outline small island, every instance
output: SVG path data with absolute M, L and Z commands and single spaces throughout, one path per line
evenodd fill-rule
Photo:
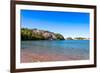
M 67 37 L 66 40 L 89 40 L 89 38 L 81 37 L 77 37 L 73 38 L 71 37 Z

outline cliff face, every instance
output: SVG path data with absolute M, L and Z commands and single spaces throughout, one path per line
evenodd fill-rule
M 30 29 L 22 28 L 21 31 L 21 39 L 24 40 L 64 40 L 64 37 L 60 34 L 48 31 L 35 29 Z

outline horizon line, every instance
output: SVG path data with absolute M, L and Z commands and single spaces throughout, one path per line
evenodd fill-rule
M 51 31 L 43 29 L 34 28 L 30 28 L 26 27 L 28 28 L 24 27 L 20 27 L 23 28 L 30 29 L 30 30 L 34 29 L 47 31 L 55 33 L 59 33 L 59 34 L 63 35 L 64 38 L 66 39 L 70 37 L 73 39 L 77 38 L 75 37 L 70 36 L 66 37 L 61 33 L 52 31 Z M 81 37 L 84 38 L 89 39 L 90 37 L 79 36 L 77 37 Z

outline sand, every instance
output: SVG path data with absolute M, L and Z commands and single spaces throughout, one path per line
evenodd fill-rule
M 73 56 L 63 55 L 54 54 L 40 53 L 34 53 L 28 50 L 23 50 L 25 49 L 21 50 L 21 63 L 25 63 L 36 62 L 41 62 L 54 61 L 63 61 L 76 60 L 80 60 L 81 58 L 81 56 L 75 56 L 77 57 Z

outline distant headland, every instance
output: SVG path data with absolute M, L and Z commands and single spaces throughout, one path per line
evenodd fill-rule
M 69 40 L 89 40 L 91 38 L 79 37 L 71 38 L 73 37 L 68 37 L 64 39 Z
M 44 30 L 40 30 L 35 28 L 35 29 L 21 28 L 21 40 L 64 40 L 66 39 L 62 36 L 64 35 L 59 34 L 61 33 L 56 33 Z
M 89 38 L 80 37 L 76 37 L 74 38 L 70 37 L 64 38 L 64 36 L 62 34 L 58 33 L 56 33 L 45 30 L 35 29 L 37 28 L 31 29 L 25 28 L 21 28 L 21 40 L 89 40 Z

